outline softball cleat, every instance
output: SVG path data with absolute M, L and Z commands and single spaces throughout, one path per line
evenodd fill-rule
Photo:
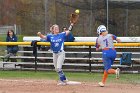
M 116 79 L 119 79 L 120 75 L 120 69 L 118 67 L 116 70 Z
M 59 86 L 63 86 L 67 85 L 67 83 L 62 81 L 59 81 L 57 85 Z
M 98 83 L 100 87 L 104 87 L 104 84 L 101 82 Z

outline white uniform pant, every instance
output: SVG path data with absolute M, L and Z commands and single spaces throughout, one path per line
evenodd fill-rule
M 56 71 L 59 72 L 59 70 L 62 70 L 62 66 L 64 62 L 65 56 L 65 51 L 64 50 L 61 52 L 57 53 L 53 53 L 53 63 Z

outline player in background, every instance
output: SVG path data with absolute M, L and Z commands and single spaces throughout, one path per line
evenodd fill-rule
M 100 50 L 101 48 L 102 50 L 102 56 L 104 67 L 104 72 L 103 76 L 102 81 L 98 83 L 100 85 L 98 86 L 104 87 L 106 80 L 108 76 L 108 74 L 116 74 L 116 78 L 119 78 L 119 74 L 120 70 L 118 67 L 116 70 L 111 68 L 111 65 L 113 65 L 113 63 L 116 57 L 116 51 L 113 44 L 113 40 L 117 40 L 115 41 L 120 42 L 120 38 L 119 40 L 115 35 L 111 34 L 108 34 L 108 32 L 105 26 L 104 25 L 100 25 L 97 29 L 97 32 L 99 36 L 96 41 L 96 51 Z
M 73 42 L 75 39 L 72 33 L 70 31 L 69 35 L 66 36 L 65 41 L 66 42 Z M 63 26 L 63 30 L 64 32 L 68 30 L 68 28 L 64 27 Z M 71 30 L 72 32 L 72 27 Z
M 64 45 L 64 41 L 66 37 L 70 32 L 72 28 L 73 24 L 72 22 L 68 30 L 64 32 L 61 32 L 60 34 L 59 30 L 59 26 L 57 25 L 56 24 L 51 27 L 50 26 L 50 31 L 53 33 L 46 36 L 42 34 L 41 33 L 41 32 L 36 33 L 38 34 L 40 38 L 45 39 L 46 39 L 46 41 L 50 42 L 51 45 L 50 46 L 53 53 L 53 62 L 55 69 L 59 76 L 60 82 L 59 81 L 58 85 L 66 85 L 68 81 L 63 71 L 62 70 L 62 66 L 64 62 L 65 56 Z
M 5 61 L 9 61 L 10 56 L 16 56 L 17 51 L 18 53 L 19 47 L 16 45 L 12 46 L 8 45 L 7 48 L 7 55 L 5 55 L 5 57 L 7 60 Z M 18 40 L 17 36 L 16 35 L 12 29 L 9 29 L 7 33 L 6 42 L 17 42 Z M 14 59 L 11 59 L 11 61 L 16 62 L 18 60 Z

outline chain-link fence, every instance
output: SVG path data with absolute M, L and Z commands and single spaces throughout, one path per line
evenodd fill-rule
M 6 34 L 8 33 L 6 32 L 10 29 L 14 30 L 14 33 L 16 33 L 16 25 L 12 26 L 0 26 L 0 34 L 3 34 L 1 35 Z
M 109 29 L 113 31 L 113 33 L 118 35 L 121 36 L 139 36 L 140 34 L 140 22 L 138 21 L 140 18 L 140 0 L 108 0 L 109 2 L 109 21 L 108 19 L 109 25 Z
M 35 35 L 39 31 L 43 32 L 44 34 L 49 32 L 49 27 L 53 24 L 58 24 L 61 28 L 64 26 L 68 27 L 70 23 L 69 22 L 69 17 L 71 13 L 75 11 L 75 9 L 80 9 L 80 17 L 78 22 L 74 27 L 73 32 L 74 36 L 80 36 L 89 37 L 96 36 L 96 30 L 99 25 L 102 24 L 106 25 L 108 28 L 109 32 L 114 34 L 118 36 L 139 36 L 140 34 L 140 25 L 139 18 L 140 20 L 139 14 L 140 16 L 140 1 L 138 0 L 0 0 L 0 25 L 12 25 L 16 24 L 16 25 L 20 26 L 21 34 L 24 35 Z

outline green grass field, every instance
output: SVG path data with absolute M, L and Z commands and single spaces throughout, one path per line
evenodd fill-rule
M 38 72 L 30 71 L 0 71 L 0 78 L 9 79 L 9 78 L 12 79 L 10 78 L 14 79 L 12 78 L 16 79 L 14 78 L 19 79 L 43 79 L 54 80 L 58 80 L 58 76 L 56 72 L 52 71 L 36 71 Z M 84 82 L 97 82 L 101 81 L 103 73 L 90 73 L 86 72 L 88 73 L 78 72 L 80 73 L 76 72 L 65 72 L 65 73 L 69 80 L 74 80 Z M 115 75 L 109 75 L 108 80 L 107 78 L 107 82 L 117 83 L 136 84 L 140 84 L 140 74 L 121 74 L 121 78 L 119 80 L 115 79 Z

